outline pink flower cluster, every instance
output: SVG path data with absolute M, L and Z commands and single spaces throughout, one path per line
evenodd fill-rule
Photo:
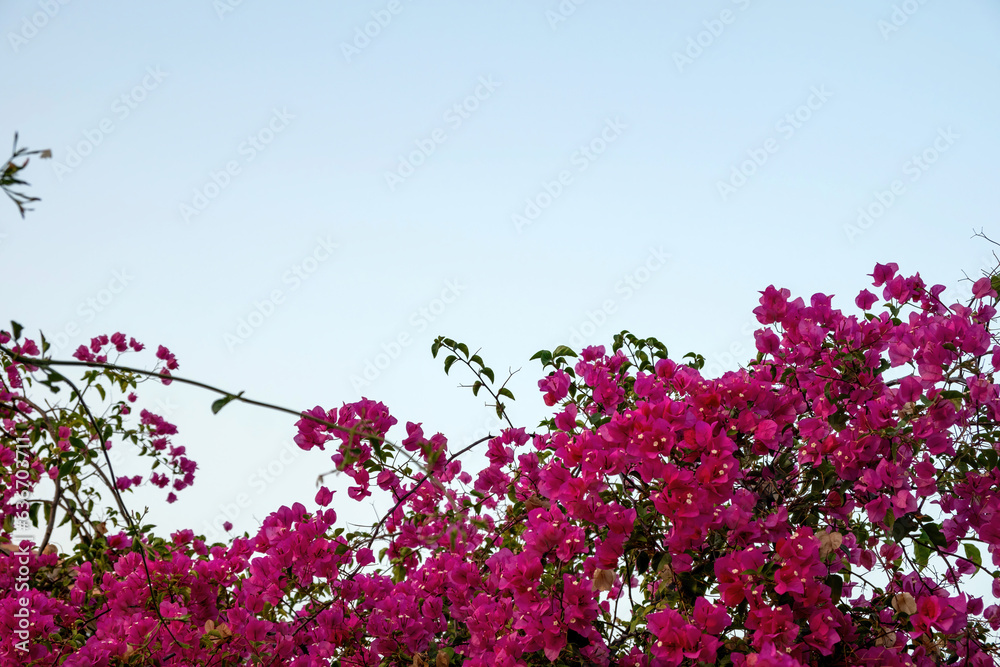
M 587 347 L 577 356 L 566 348 L 541 356 L 548 374 L 537 384 L 554 416 L 538 434 L 511 427 L 487 441 L 485 468 L 471 475 L 440 433 L 427 438 L 420 424 L 408 422 L 398 446 L 387 438 L 396 421 L 384 404 L 365 399 L 328 410 L 319 406 L 300 414 L 295 443 L 305 451 L 322 450 L 351 481 L 346 494 L 357 502 L 384 491 L 391 507 L 369 531 L 338 526 L 329 487 L 319 489 L 315 513 L 298 503 L 269 515 L 255 534 L 212 546 L 185 530 L 166 540 L 127 531 L 91 534 L 74 556 L 26 553 L 31 589 L 15 594 L 17 571 L 0 571 L 0 625 L 17 630 L 21 595 L 31 603 L 29 660 L 38 665 L 328 665 L 450 665 L 521 667 L 554 663 L 656 667 L 709 663 L 753 667 L 833 664 L 911 667 L 954 663 L 985 667 L 1000 658 L 1000 578 L 987 593 L 969 586 L 974 575 L 991 576 L 979 547 L 1000 567 L 1000 443 L 995 435 L 1000 411 L 1000 350 L 991 332 L 997 294 L 989 277 L 974 283 L 972 303 L 944 305 L 943 287 L 900 275 L 895 264 L 877 265 L 871 277 L 887 304 L 875 313 L 876 294 L 864 289 L 855 301 L 863 316 L 844 314 L 822 293 L 806 302 L 772 286 L 761 292 L 756 358 L 746 369 L 706 379 L 697 364 L 672 361 L 655 341 L 618 335 L 613 348 Z M 27 401 L 31 378 L 47 369 L 22 360 L 40 354 L 36 345 L 0 335 L 7 379 L 0 395 L 5 434 L 48 427 Z M 137 430 L 155 453 L 169 450 L 177 490 L 191 483 L 194 466 L 166 441 L 177 429 L 143 410 Z M 57 469 L 75 450 L 34 448 L 32 471 Z M 124 337 L 119 334 L 77 351 L 80 360 L 100 362 L 107 344 L 122 352 Z M 71 443 L 90 431 L 86 420 L 66 418 L 52 438 Z M 6 435 L 0 450 L 0 476 L 12 478 L 14 445 Z M 14 634 L 0 638 L 2 660 L 24 659 Z M 160 347 L 164 371 L 177 368 L 172 354 Z M 119 489 L 143 482 L 140 475 L 117 478 Z

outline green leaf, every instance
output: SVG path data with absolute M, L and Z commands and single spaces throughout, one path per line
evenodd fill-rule
M 692 352 L 688 352 L 690 353 L 685 354 L 683 358 L 692 358 L 692 361 L 687 364 L 689 366 L 695 369 L 699 370 L 703 368 L 705 364 L 705 359 L 702 355 Z
M 566 356 L 577 357 L 578 355 L 569 347 L 564 345 L 560 345 L 553 351 L 552 356 Z
M 235 399 L 243 395 L 244 391 L 240 391 L 237 395 L 226 395 L 225 397 L 218 399 L 212 403 L 211 408 L 213 414 L 218 414 L 219 411 L 229 403 Z
M 432 357 L 435 359 L 441 346 L 441 339 L 440 337 L 433 342 L 431 347 Z
M 12 336 L 14 340 L 19 339 L 23 328 L 18 322 L 11 320 L 12 332 Z
M 106 400 L 106 394 L 105 390 L 101 385 L 97 384 L 98 385 L 94 385 L 96 389 L 100 395 L 102 400 Z
M 968 543 L 964 543 L 963 545 L 966 556 L 969 560 L 975 563 L 978 567 L 982 567 L 982 558 L 980 550 L 974 544 Z
M 922 542 L 916 542 L 914 545 L 914 558 L 917 565 L 920 570 L 926 569 L 931 553 L 931 549 Z
M 468 347 L 463 343 L 459 343 L 455 346 L 457 350 L 462 352 L 464 356 L 468 359 L 470 354 Z
M 650 556 L 647 552 L 643 551 L 638 554 L 637 559 L 637 572 L 640 574 L 645 574 L 648 570 L 650 563 Z
M 473 384 L 472 389 L 474 396 L 477 396 L 479 390 L 483 385 L 482 381 L 477 381 Z
M 892 535 L 895 540 L 899 542 L 906 538 L 911 537 L 911 533 L 916 529 L 920 527 L 914 518 L 912 514 L 906 514 L 895 519 L 891 525 Z M 930 531 L 927 531 L 929 540 L 933 541 L 933 537 L 930 536 Z M 890 513 L 892 510 L 888 510 Z
M 655 557 L 652 562 L 654 572 L 658 572 L 662 568 L 664 564 L 668 562 L 669 556 L 669 552 L 659 552 Z
M 947 547 L 947 540 L 938 525 L 934 523 L 928 523 L 923 525 L 923 528 L 931 542 L 936 546 L 942 548 Z
M 480 371 L 482 375 L 488 377 L 491 383 L 495 382 L 495 377 L 494 372 L 491 368 L 483 367 L 481 371 Z
M 835 606 L 839 602 L 842 592 L 844 581 L 839 575 L 831 574 L 825 578 L 824 583 L 830 587 L 831 591 L 831 601 Z
M 529 360 L 539 359 L 544 367 L 550 365 L 552 361 L 552 353 L 546 350 L 540 350 L 533 355 Z
M 839 410 L 835 414 L 831 415 L 827 418 L 827 421 L 832 428 L 837 432 L 841 431 L 846 427 L 848 420 L 848 414 Z
M 500 388 L 498 391 L 498 395 L 502 396 L 506 396 L 512 400 L 514 400 L 514 396 L 510 390 L 506 388 Z
M 449 355 L 444 362 L 444 369 L 447 375 L 450 370 L 451 366 L 457 361 L 457 355 Z

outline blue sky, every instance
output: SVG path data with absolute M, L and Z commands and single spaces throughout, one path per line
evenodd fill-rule
M 804 297 L 823 291 L 848 310 L 876 262 L 898 261 L 902 270 L 966 293 L 963 277 L 991 267 L 991 248 L 972 229 L 1000 237 L 996 222 L 1000 9 L 994 2 L 896 2 L 784 3 L 750 0 L 686 3 L 378 1 L 349 3 L 175 2 L 165 5 L 11 0 L 0 8 L 5 91 L 0 126 L 32 148 L 52 148 L 54 160 L 32 164 L 26 173 L 42 203 L 22 222 L 11 204 L 0 215 L 0 261 L 16 283 L 3 293 L 3 316 L 59 340 L 63 357 L 94 335 L 122 331 L 176 352 L 184 375 L 297 409 L 336 406 L 364 395 L 385 402 L 401 422 L 420 421 L 462 446 L 495 424 L 488 408 L 457 384 L 471 381 L 454 370 L 448 378 L 428 349 L 438 333 L 467 342 L 498 372 L 514 369 L 512 418 L 530 428 L 544 415 L 532 353 L 564 343 L 606 343 L 622 328 L 661 339 L 675 357 L 698 350 L 715 373 L 749 359 L 758 291 L 773 283 Z M 175 387 L 148 389 L 149 407 L 166 409 L 200 468 L 197 483 L 168 508 L 159 492 L 135 496 L 163 526 L 177 527 L 248 497 L 234 522 L 242 533 L 281 503 L 310 502 L 327 458 L 283 449 L 295 431 L 288 419 L 243 405 L 210 415 L 211 395 Z M 374 510 L 353 507 L 351 516 L 364 523 Z

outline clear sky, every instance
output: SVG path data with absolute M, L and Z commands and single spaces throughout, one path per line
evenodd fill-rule
M 991 266 L 991 245 L 970 236 L 980 227 L 997 239 L 1000 5 L 982 0 L 955 3 L 878 0 L 820 3 L 717 0 L 699 3 L 565 1 L 280 3 L 230 0 L 158 3 L 9 0 L 0 6 L 1 129 L 31 148 L 52 148 L 54 160 L 32 164 L 26 173 L 42 203 L 22 222 L 12 204 L 0 209 L 0 262 L 9 276 L 0 316 L 46 332 L 63 358 L 92 335 L 121 331 L 177 353 L 183 375 L 297 409 L 338 406 L 363 396 L 384 401 L 401 422 L 420 421 L 461 447 L 496 424 L 457 366 L 447 378 L 428 348 L 441 333 L 476 347 L 500 377 L 513 368 L 514 420 L 531 429 L 544 413 L 532 353 L 561 344 L 607 343 L 622 328 L 661 339 L 675 357 L 698 350 L 714 374 L 749 360 L 758 291 L 773 283 L 804 297 L 823 291 L 848 311 L 876 262 L 898 262 L 902 270 L 968 293 L 961 280 Z M 246 497 L 233 523 L 242 533 L 280 504 L 312 503 L 315 475 L 332 466 L 322 454 L 283 449 L 295 432 L 290 419 L 243 405 L 210 415 L 211 395 L 176 387 L 146 391 L 147 406 L 167 412 L 199 467 L 197 483 L 168 508 L 159 491 L 132 497 L 131 505 L 150 504 L 154 521 L 170 528 L 193 524 Z M 352 519 L 373 522 L 373 509 L 353 507 Z

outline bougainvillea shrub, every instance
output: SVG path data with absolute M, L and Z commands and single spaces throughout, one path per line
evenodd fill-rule
M 369 399 L 294 412 L 294 442 L 319 460 L 329 458 L 346 478 L 347 495 L 358 502 L 380 493 L 392 508 L 367 530 L 348 529 L 329 506 L 334 492 L 322 486 L 313 512 L 299 503 L 273 511 L 255 533 L 212 545 L 189 529 L 163 536 L 127 506 L 130 492 L 140 485 L 160 486 L 168 503 L 195 481 L 196 465 L 179 442 L 176 426 L 137 405 L 142 382 L 183 382 L 176 357 L 162 345 L 155 351 L 121 333 L 97 337 L 67 360 L 51 359 L 44 338 L 31 338 L 16 325 L 0 334 L 1 477 L 4 526 L 0 574 L 0 661 L 28 665 L 501 665 L 790 665 L 993 665 L 1000 654 L 1000 479 L 998 433 L 1000 347 L 993 331 L 998 284 L 988 276 L 974 283 L 971 304 L 949 304 L 945 290 L 887 264 L 874 267 L 874 292 L 863 290 L 844 313 L 823 293 L 805 300 L 770 286 L 761 293 L 755 358 L 742 370 L 704 378 L 698 354 L 672 359 L 660 341 L 621 333 L 610 347 L 541 350 L 539 389 L 552 417 L 536 427 L 514 427 L 505 406 L 514 396 L 466 345 L 439 337 L 431 351 L 472 375 L 474 392 L 489 394 L 509 427 L 476 443 L 452 442 L 412 421 L 400 423 L 382 403 Z M 117 469 L 108 452 L 126 447 L 151 460 L 146 471 Z M 465 471 L 460 456 L 474 446 L 486 448 L 487 467 Z M 63 554 L 49 542 L 57 524 L 70 531 L 73 549 Z M 250 398 L 200 385 L 221 395 L 211 409 Z M 42 539 L 17 540 L 27 528 Z

